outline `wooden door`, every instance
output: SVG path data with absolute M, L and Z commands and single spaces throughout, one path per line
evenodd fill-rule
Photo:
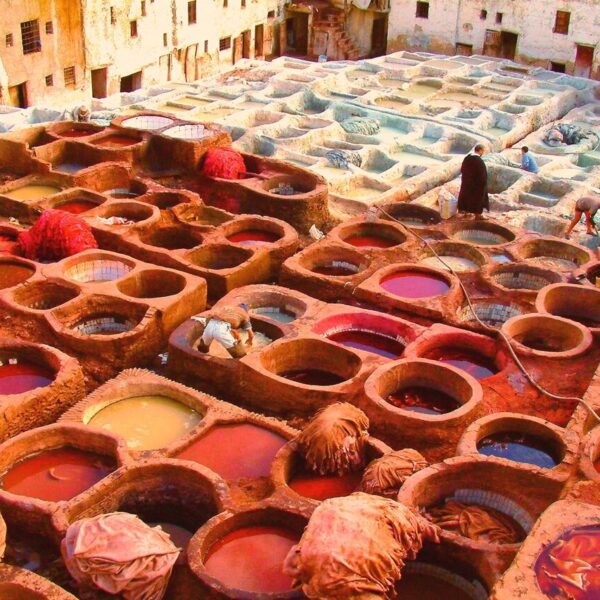
M 594 51 L 594 47 L 591 46 L 577 45 L 574 75 L 581 77 L 590 77 L 592 67 Z
M 233 48 L 233 64 L 237 63 L 242 57 L 243 51 L 243 40 L 242 35 L 234 39 Z
M 499 57 L 500 53 L 501 45 L 501 32 L 492 30 L 486 30 L 485 38 L 484 41 L 483 54 L 489 56 L 495 57 Z

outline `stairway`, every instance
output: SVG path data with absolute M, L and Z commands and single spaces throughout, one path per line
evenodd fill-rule
M 327 50 L 327 55 L 330 60 L 355 60 L 359 58 L 361 54 L 359 50 L 345 32 L 345 16 L 342 10 L 332 7 L 328 7 L 315 13 L 313 24 L 314 31 L 326 32 L 329 38 Z

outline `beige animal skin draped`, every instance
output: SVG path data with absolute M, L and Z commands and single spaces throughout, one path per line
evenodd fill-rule
M 360 487 L 360 491 L 385 497 L 392 498 L 396 497 L 401 486 L 408 477 L 420 470 L 428 466 L 427 460 L 416 450 L 408 448 L 401 450 L 389 452 L 382 457 L 371 462 L 364 471 Z
M 426 540 L 439 541 L 437 527 L 423 518 L 413 509 L 389 499 L 357 492 L 349 496 L 326 500 L 314 511 L 299 543 L 291 549 L 284 564 L 284 572 L 292 577 L 307 597 L 313 599 L 360 600 L 393 598 L 395 582 L 400 578 L 405 561 L 414 559 Z
M 342 474 L 356 470 L 364 463 L 364 446 L 368 436 L 369 419 L 360 409 L 348 403 L 337 403 L 324 408 L 317 413 L 296 439 L 299 451 L 304 458 L 309 468 L 322 474 Z
M 111 513 L 77 521 L 69 527 L 61 546 L 62 555 L 69 571 L 76 581 L 87 586 L 93 585 L 110 594 L 118 594 L 125 600 L 160 600 L 164 596 L 171 572 L 180 552 L 171 541 L 169 536 L 159 528 L 148 526 L 135 515 L 127 513 Z

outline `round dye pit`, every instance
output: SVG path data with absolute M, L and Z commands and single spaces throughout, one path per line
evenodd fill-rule
M 336 497 L 347 496 L 358 490 L 362 477 L 362 472 L 355 472 L 342 475 L 323 475 L 305 470 L 301 470 L 294 474 L 287 485 L 298 494 L 298 495 L 320 501 Z
M 384 236 L 368 235 L 362 235 L 358 234 L 356 235 L 352 235 L 344 239 L 345 242 L 355 247 L 370 248 L 390 248 L 400 243 Z
M 421 357 L 438 361 L 459 368 L 479 380 L 489 377 L 499 372 L 493 361 L 487 357 L 474 351 L 459 348 L 445 347 L 440 348 L 436 348 Z
M 389 358 L 397 358 L 404 352 L 404 344 L 393 337 L 387 336 L 377 332 L 355 329 L 349 329 L 338 331 L 327 335 L 328 339 L 344 346 L 353 348 L 380 355 Z
M 138 451 L 164 448 L 189 433 L 202 419 L 201 415 L 184 404 L 168 397 L 150 395 L 127 398 L 108 405 L 95 414 L 87 423 L 89 426 L 102 428 L 124 438 L 129 448 Z
M 228 534 L 212 546 L 204 562 L 207 573 L 229 588 L 258 593 L 282 593 L 292 591 L 292 579 L 282 573 L 284 560 L 292 547 L 298 543 L 300 536 L 292 531 L 281 527 L 261 526 L 251 526 L 238 529 Z
M 261 307 L 251 308 L 252 313 L 263 316 L 268 317 L 276 321 L 283 323 L 289 323 L 295 321 L 297 317 L 294 313 L 285 310 L 275 306 L 265 306 Z
M 141 195 L 141 193 L 125 188 L 116 188 L 105 192 L 113 198 L 116 199 L 124 199 L 135 198 Z
M 117 135 L 112 135 L 95 141 L 94 145 L 111 148 L 117 148 L 130 146 L 139 143 L 141 140 L 127 136 Z
M 268 477 L 274 457 L 281 447 L 287 442 L 285 438 L 267 429 L 251 424 L 236 424 L 232 425 L 216 426 L 188 447 L 184 451 L 177 455 L 178 459 L 195 461 L 208 467 L 225 479 L 236 480 L 243 478 L 251 478 Z
M 74 214 L 80 214 L 87 211 L 97 207 L 99 205 L 94 202 L 86 200 L 72 200 L 56 206 L 55 208 L 60 210 Z
M 398 390 L 391 394 L 386 399 L 387 402 L 395 407 L 414 412 L 430 415 L 440 415 L 449 413 L 461 407 L 461 403 L 450 395 L 435 389 L 422 386 L 409 386 Z
M 109 315 L 96 315 L 82 319 L 71 328 L 81 335 L 98 335 L 107 336 L 123 334 L 133 330 L 136 327 L 137 323 L 124 317 Z
M 314 273 L 327 276 L 334 276 L 336 277 L 356 275 L 360 270 L 358 266 L 354 264 L 341 261 L 332 261 L 334 262 L 315 266 L 311 269 Z
M 600 597 L 600 526 L 591 526 L 579 527 L 566 531 L 557 539 L 543 548 L 534 566 L 535 576 L 540 589 L 547 598 L 554 600 L 561 600 L 567 598 L 571 600 L 595 600 Z
M 443 277 L 427 273 L 415 271 L 400 271 L 387 276 L 382 279 L 380 283 L 381 287 L 388 292 L 396 296 L 416 299 L 437 296 L 445 293 L 450 289 L 450 285 Z
M 479 582 L 474 583 L 452 572 L 440 567 L 426 563 L 416 562 L 408 562 L 404 567 L 400 581 L 396 584 L 395 589 L 400 599 L 409 600 L 485 600 L 488 596 L 483 587 Z
M 454 234 L 453 238 L 479 246 L 492 246 L 505 244 L 515 239 L 514 234 L 507 229 L 502 231 L 503 228 L 498 228 L 500 231 L 494 231 L 481 228 L 475 228 L 460 230 Z
M 3 193 L 3 195 L 15 200 L 23 201 L 27 202 L 28 201 L 38 200 L 57 194 L 61 192 L 61 188 L 49 185 L 36 185 L 32 184 L 9 191 Z
M 54 379 L 54 375 L 51 370 L 26 361 L 9 361 L 0 366 L 0 395 L 6 395 L 19 394 L 50 385 Z
M 547 440 L 539 436 L 522 432 L 509 431 L 495 433 L 487 436 L 480 440 L 477 445 L 479 453 L 488 456 L 496 456 L 517 462 L 531 464 L 543 468 L 552 468 L 559 464 L 561 460 L 556 451 Z
M 69 138 L 76 138 L 87 137 L 98 132 L 92 129 L 78 128 L 73 127 L 68 129 L 67 129 L 55 134 L 60 137 Z
M 271 244 L 280 239 L 280 236 L 276 233 L 264 230 L 253 229 L 238 232 L 230 235 L 227 237 L 228 241 L 245 246 L 261 246 Z
M 450 271 L 450 267 L 454 272 L 465 272 L 478 270 L 480 266 L 475 262 L 467 258 L 458 256 L 444 255 L 440 255 L 440 258 L 433 256 L 420 260 L 419 264 L 426 266 Z
M 545 352 L 560 352 L 565 351 L 565 336 L 558 334 L 554 334 L 549 331 L 540 331 L 532 330 L 513 336 L 513 339 L 524 346 L 533 350 Z
M 514 544 L 522 542 L 526 538 L 527 533 L 520 524 L 511 516 L 500 510 L 474 502 L 459 500 L 455 498 L 448 498 L 427 509 L 426 516 L 445 530 L 452 532 L 475 541 L 503 544 Z
M 72 280 L 83 283 L 99 283 L 109 281 L 113 281 L 122 278 L 132 270 L 134 263 L 126 262 L 104 258 L 90 259 L 85 259 L 75 263 L 65 269 L 64 275 Z
M 0 290 L 13 287 L 29 279 L 35 272 L 34 268 L 27 264 L 8 261 L 8 262 L 0 262 Z
M 336 385 L 346 380 L 335 373 L 314 368 L 312 369 L 301 369 L 284 371 L 276 374 L 279 376 L 304 385 L 321 386 L 329 386 Z
M 175 564 L 179 565 L 186 564 L 187 554 L 187 548 L 192 537 L 193 537 L 194 533 L 178 525 L 167 522 L 149 522 L 148 525 L 152 527 L 160 527 L 164 532 L 168 534 L 175 546 L 182 551 L 179 555 Z
M 1 485 L 4 490 L 18 495 L 36 498 L 52 502 L 69 500 L 81 493 L 99 481 L 115 469 L 115 463 L 111 458 L 66 447 L 47 451 L 25 458 L 14 465 L 3 475 Z

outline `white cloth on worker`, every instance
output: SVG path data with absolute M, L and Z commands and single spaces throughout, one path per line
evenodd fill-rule
M 211 319 L 208 323 L 202 335 L 201 341 L 205 346 L 209 346 L 214 340 L 218 341 L 221 345 L 227 349 L 234 347 L 237 342 L 232 333 L 231 325 L 227 322 L 216 319 Z

